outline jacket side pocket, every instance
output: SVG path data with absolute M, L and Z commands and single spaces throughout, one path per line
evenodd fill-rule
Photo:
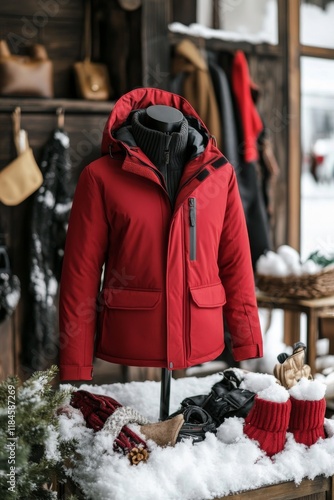
M 224 348 L 223 319 L 223 306 L 226 302 L 225 291 L 221 283 L 218 283 L 210 285 L 190 288 L 190 357 L 194 361 Z

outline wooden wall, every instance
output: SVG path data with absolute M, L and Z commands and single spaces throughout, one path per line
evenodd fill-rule
M 0 34 L 7 42 L 13 54 L 25 54 L 27 45 L 34 43 L 43 43 L 53 64 L 55 99 L 21 98 L 0 98 L 0 170 L 16 157 L 12 137 L 11 114 L 17 105 L 22 109 L 22 127 L 27 130 L 30 144 L 32 148 L 37 162 L 39 162 L 45 145 L 57 123 L 56 111 L 61 106 L 65 112 L 65 128 L 70 138 L 70 154 L 72 165 L 72 178 L 73 190 L 83 166 L 99 156 L 101 135 L 106 120 L 113 106 L 113 102 L 88 102 L 77 99 L 72 64 L 82 58 L 82 36 L 84 13 L 84 0 L 27 0 L 12 2 L 0 2 Z M 4 229 L 13 271 L 20 278 L 22 290 L 20 303 L 13 316 L 0 324 L 0 377 L 17 372 L 24 378 L 35 366 L 22 366 L 20 357 L 24 333 L 24 326 L 29 319 L 30 307 L 28 297 L 30 223 L 33 195 L 18 206 L 8 207 L 0 204 L 0 217 Z M 50 355 L 50 363 L 58 360 Z
M 44 44 L 54 65 L 55 99 L 24 99 L 0 98 L 0 170 L 15 156 L 11 130 L 11 113 L 18 104 L 22 109 L 22 126 L 27 129 L 35 157 L 39 161 L 43 147 L 56 124 L 56 110 L 60 105 L 65 111 L 65 128 L 70 136 L 73 170 L 72 181 L 74 186 L 83 167 L 99 155 L 99 135 L 114 101 L 99 103 L 81 101 L 76 98 L 72 67 L 74 62 L 81 59 L 82 34 L 84 11 L 84 0 L 20 0 L 0 3 L 0 36 L 6 39 L 14 53 L 24 53 L 26 44 L 37 42 Z M 94 35 L 93 57 L 109 64 L 115 97 L 128 90 L 139 85 L 168 88 L 168 79 L 170 48 L 180 37 L 168 35 L 168 21 L 173 20 L 189 23 L 194 21 L 195 9 L 192 0 L 183 2 L 156 0 L 144 0 L 141 8 L 132 13 L 121 11 L 117 0 L 93 0 L 94 10 L 94 30 L 100 25 L 100 39 Z M 261 87 L 260 109 L 270 130 L 281 172 L 277 193 L 275 235 L 275 244 L 285 243 L 286 229 L 287 130 L 289 125 L 285 83 L 284 56 L 280 46 L 273 48 L 265 44 L 255 47 L 248 44 L 225 43 L 208 40 L 208 48 L 215 50 L 227 49 L 233 51 L 239 48 L 245 51 L 249 60 L 252 77 Z M 27 316 L 29 306 L 25 299 L 28 285 L 28 256 L 27 249 L 30 233 L 30 218 L 32 197 L 16 207 L 6 207 L 0 204 L 0 216 L 5 227 L 14 272 L 20 277 L 22 284 L 22 299 L 18 309 L 12 318 L 0 324 L 0 378 L 20 370 L 21 339 L 24 335 L 23 318 Z M 108 26 L 115 30 L 108 32 Z
M 0 171 L 16 156 L 12 137 L 11 114 L 17 105 L 22 109 L 22 127 L 27 130 L 35 158 L 39 163 L 44 146 L 56 124 L 56 111 L 60 106 L 65 112 L 65 128 L 70 138 L 70 155 L 72 162 L 72 183 L 74 187 L 81 170 L 91 161 L 99 156 L 101 135 L 104 124 L 113 106 L 115 98 L 127 91 L 142 85 L 164 88 L 168 86 L 168 72 L 169 50 L 167 40 L 167 28 L 170 14 L 169 3 L 162 0 L 145 0 L 144 6 L 134 11 L 124 11 L 117 0 L 92 0 L 93 60 L 105 62 L 109 69 L 113 93 L 109 102 L 90 102 L 77 99 L 72 64 L 83 58 L 82 46 L 84 13 L 84 0 L 20 0 L 0 3 L 0 37 L 6 40 L 13 54 L 26 54 L 28 44 L 44 43 L 54 68 L 54 99 L 0 98 Z M 20 303 L 13 316 L 0 324 L 0 379 L 16 372 L 24 378 L 37 366 L 23 366 L 21 362 L 22 341 L 24 337 L 24 324 L 30 313 L 28 296 L 30 220 L 33 196 L 16 207 L 7 207 L 0 203 L 0 218 L 4 228 L 13 271 L 21 279 L 22 293 Z M 49 358 L 50 363 L 57 360 Z
M 73 77 L 71 67 L 74 61 L 81 60 L 81 45 L 84 13 L 82 0 L 56 0 L 46 1 L 26 0 L 22 1 L 1 2 L 0 9 L 0 33 L 7 42 L 13 54 L 24 54 L 27 45 L 35 43 L 43 43 L 47 49 L 48 54 L 54 65 L 55 97 L 71 97 L 75 96 Z

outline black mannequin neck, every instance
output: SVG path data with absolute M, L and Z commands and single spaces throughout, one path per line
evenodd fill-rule
M 161 105 L 154 105 L 156 106 L 151 106 L 146 109 L 145 125 L 151 129 L 157 130 L 161 132 L 169 134 L 173 132 L 179 131 L 182 122 L 184 118 L 183 114 L 175 108 L 169 106 Z
M 137 110 L 133 115 L 131 123 L 132 127 L 132 133 L 136 143 L 155 166 L 162 174 L 165 180 L 166 188 L 173 205 L 177 190 L 187 158 L 188 126 L 188 122 L 181 112 L 174 108 L 166 106 L 152 106 L 151 108 Z

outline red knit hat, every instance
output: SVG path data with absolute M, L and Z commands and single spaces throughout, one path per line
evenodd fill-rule
M 305 445 L 310 446 L 316 442 L 320 438 L 325 439 L 324 423 L 326 408 L 326 403 L 325 398 L 318 400 L 311 401 L 294 399 L 291 395 L 291 413 L 288 431 L 293 433 L 296 442 L 305 444 Z
M 95 431 L 99 431 L 104 428 L 107 421 L 111 415 L 115 414 L 119 409 L 124 408 L 120 403 L 111 397 L 95 394 L 82 390 L 77 390 L 72 394 L 70 404 L 81 411 L 86 422 L 87 427 L 91 428 Z M 121 451 L 125 454 L 128 453 L 131 463 L 138 464 L 138 450 L 147 450 L 147 445 L 145 441 L 126 425 L 123 425 L 114 441 L 114 451 Z M 134 457 L 132 453 L 133 450 L 137 450 Z M 141 421 L 141 425 L 148 422 Z M 146 453 L 143 459 L 147 459 Z
M 255 403 L 245 420 L 244 433 L 250 438 L 258 441 L 262 450 L 266 452 L 269 457 L 283 450 L 286 439 L 286 432 L 288 427 L 291 408 L 290 398 L 283 402 L 278 402 L 261 399 L 258 394 L 255 398 Z

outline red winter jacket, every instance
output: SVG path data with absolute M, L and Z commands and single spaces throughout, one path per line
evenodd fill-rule
M 189 103 L 182 97 L 162 90 L 142 88 L 130 92 L 118 100 L 105 126 L 102 144 L 102 157 L 86 167 L 79 178 L 68 228 L 60 291 L 60 376 L 62 380 L 91 379 L 93 356 L 115 363 L 127 365 L 180 369 L 217 358 L 224 348 L 222 308 L 231 332 L 233 355 L 237 361 L 262 356 L 262 340 L 258 316 L 248 238 L 234 170 L 214 144 L 205 126 Z M 124 125 L 131 111 L 159 104 L 171 106 L 180 110 L 198 133 L 189 135 L 191 158 L 185 166 L 174 208 L 172 208 L 159 171 L 136 145 L 115 139 L 114 131 Z M 102 285 L 100 276 L 104 263 L 105 267 Z

